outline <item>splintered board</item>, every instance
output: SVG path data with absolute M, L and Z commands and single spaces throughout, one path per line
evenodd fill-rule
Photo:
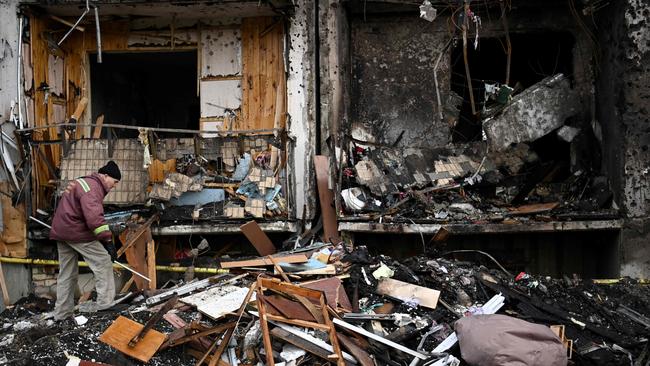
M 403 301 L 410 301 L 415 300 L 421 306 L 433 309 L 436 308 L 440 292 L 436 290 L 391 279 L 384 279 L 379 282 L 376 290 L 377 294 L 390 296 Z
M 235 261 L 225 262 L 221 262 L 221 267 L 224 269 L 244 267 L 271 266 L 274 263 L 268 258 L 255 258 L 255 259 Z M 308 261 L 307 257 L 303 254 L 294 254 L 296 255 L 276 256 L 272 256 L 274 260 L 278 263 L 303 263 Z
M 145 327 L 141 324 L 131 320 L 120 315 L 98 339 L 102 342 L 111 346 L 121 352 L 129 356 L 146 363 L 150 360 L 160 347 L 166 340 L 167 336 L 160 332 L 150 329 L 146 334 L 134 347 L 129 347 L 128 342 L 135 336 Z

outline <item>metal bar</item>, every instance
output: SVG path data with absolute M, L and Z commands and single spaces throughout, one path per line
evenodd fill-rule
M 408 348 L 384 338 L 369 332 L 364 329 L 345 322 L 336 318 L 333 319 L 334 324 L 338 325 L 354 332 L 361 334 L 374 340 L 381 343 L 400 351 L 423 360 L 426 360 L 428 357 L 420 352 L 414 351 Z
M 18 49 L 17 66 L 17 92 L 18 114 L 18 120 L 16 126 L 17 128 L 21 129 L 23 128 L 22 117 L 21 95 L 23 89 L 21 80 L 22 52 L 22 43 L 23 23 L 24 19 L 21 14 L 19 17 Z
M 96 5 L 93 6 L 94 10 L 95 19 L 96 27 L 96 31 L 97 49 L 98 53 L 97 58 L 97 63 L 101 64 L 102 62 L 102 49 L 101 36 L 100 25 L 99 20 L 98 9 Z
M 134 274 L 144 279 L 149 282 L 152 280 L 127 266 L 117 261 L 112 262 L 120 266 Z
M 250 133 L 266 134 L 270 135 L 275 133 L 285 131 L 282 129 L 257 129 L 245 130 L 223 131 L 194 130 L 184 129 L 163 128 L 149 127 L 136 126 L 117 124 L 108 124 L 104 123 L 101 127 L 110 128 L 116 128 L 134 130 L 144 129 L 159 132 L 181 133 L 196 134 L 206 134 L 204 133 L 217 134 L 220 136 L 229 135 L 234 135 Z M 29 128 L 23 128 L 16 131 L 19 132 L 25 132 L 44 129 L 66 127 L 89 127 L 87 126 L 95 127 L 99 125 L 92 123 L 87 124 L 67 123 L 61 123 L 57 124 L 52 124 L 41 126 L 37 126 Z
M 74 24 L 66 20 L 54 15 L 50 14 L 48 16 L 52 19 L 70 27 L 74 27 L 77 30 L 81 32 L 85 32 L 85 27 L 81 26 L 74 26 Z
M 89 6 L 89 2 L 90 1 L 86 0 L 86 7 L 83 13 L 82 14 L 74 24 L 63 37 L 57 44 L 57 45 L 61 45 L 62 42 L 73 32 L 80 22 L 90 10 Z
M 16 143 L 11 136 L 9 136 L 6 132 L 2 131 L 2 136 L 7 139 L 6 140 L 2 139 L 5 141 L 13 148 L 17 151 L 19 151 L 18 147 Z
M 46 223 L 30 215 L 29 218 L 34 221 L 48 228 L 49 229 L 53 228 L 52 227 Z
M 56 266 L 60 265 L 58 260 L 22 258 L 5 257 L 3 255 L 0 259 L 0 263 L 23 264 L 33 265 Z M 221 274 L 228 274 L 230 270 L 218 268 L 194 268 L 194 273 Z M 186 272 L 189 267 L 177 267 L 156 265 L 156 271 L 173 272 Z M 88 264 L 84 261 L 79 261 L 78 264 L 81 267 L 88 267 Z M 115 264 L 114 263 L 113 268 L 118 269 L 123 269 L 123 267 Z M 146 300 L 154 298 L 152 297 Z
M 146 301 L 147 305 L 152 305 L 163 300 L 171 295 L 176 294 L 180 296 L 188 293 L 200 288 L 209 286 L 211 284 L 208 278 L 198 281 L 192 282 L 180 287 L 170 289 L 169 291 L 147 298 Z

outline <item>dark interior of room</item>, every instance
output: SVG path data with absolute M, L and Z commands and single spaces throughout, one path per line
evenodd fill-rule
M 620 231 L 615 230 L 606 230 L 602 231 L 529 233 L 503 233 L 468 235 L 451 235 L 445 243 L 434 243 L 431 235 L 421 235 L 355 233 L 355 245 L 368 244 L 368 249 L 372 255 L 384 254 L 398 259 L 421 255 L 425 249 L 433 258 L 455 250 L 479 250 L 489 253 L 503 266 L 516 273 L 522 271 L 530 274 L 551 276 L 557 279 L 565 274 L 575 274 L 585 279 L 615 278 L 619 276 L 618 261 Z M 489 268 L 498 268 L 492 260 L 484 255 L 475 253 L 451 253 L 444 257 L 479 263 Z
M 197 53 L 193 51 L 177 52 L 115 53 L 103 53 L 103 63 L 98 64 L 96 54 L 90 55 L 92 120 L 96 121 L 98 116 L 104 114 L 104 123 L 109 123 L 149 127 L 185 129 L 198 129 L 200 116 L 199 103 L 196 86 L 197 80 Z M 137 131 L 133 130 L 116 131 L 120 137 L 137 137 Z M 103 133 L 106 137 L 106 129 Z

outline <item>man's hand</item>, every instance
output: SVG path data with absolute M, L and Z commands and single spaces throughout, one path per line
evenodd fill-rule
M 117 251 L 113 242 L 111 241 L 109 242 L 104 243 L 104 246 L 106 250 L 110 256 L 111 257 L 111 261 L 116 261 L 117 259 Z

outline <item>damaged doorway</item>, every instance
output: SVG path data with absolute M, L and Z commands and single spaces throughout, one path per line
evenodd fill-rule
M 481 38 L 476 51 L 470 41 L 468 48 L 468 61 L 477 115 L 472 114 L 469 90 L 465 70 L 462 44 L 458 43 L 451 53 L 451 89 L 464 99 L 458 121 L 452 132 L 453 142 L 465 142 L 481 140 L 482 129 L 480 112 L 485 105 L 485 84 L 504 83 L 506 76 L 506 66 L 507 60 L 505 40 L 498 38 Z M 509 86 L 513 87 L 515 93 L 527 88 L 549 76 L 562 73 L 571 80 L 573 75 L 573 50 L 575 42 L 573 35 L 566 32 L 550 32 L 542 34 L 511 34 L 512 53 Z
M 96 54 L 90 54 L 90 61 L 92 117 L 94 122 L 103 113 L 105 123 L 111 123 L 147 127 L 186 129 L 199 130 L 199 99 L 197 91 L 197 52 L 193 50 L 176 52 L 104 53 L 102 63 L 97 63 Z M 137 137 L 137 131 L 124 130 L 121 137 Z

